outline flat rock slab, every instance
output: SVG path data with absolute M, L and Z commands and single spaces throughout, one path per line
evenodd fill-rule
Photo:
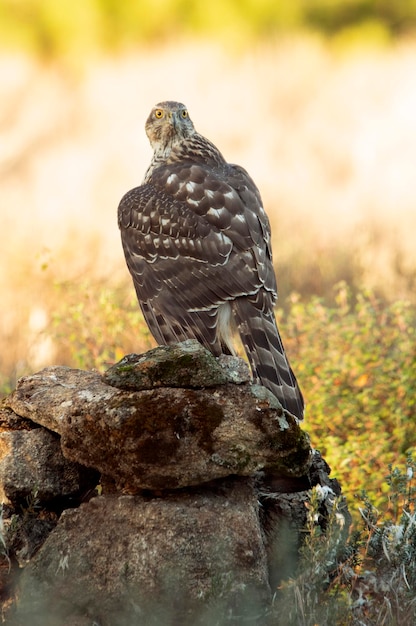
M 105 382 L 120 389 L 140 391 L 160 387 L 201 388 L 208 388 L 213 387 L 231 382 L 239 384 L 251 380 L 248 366 L 243 360 L 236 357 L 217 358 L 200 344 L 192 339 L 172 346 L 160 346 L 141 355 L 133 354 L 127 355 L 119 362 L 107 370 L 103 376 Z
M 20 586 L 17 622 L 35 626 L 47 624 L 73 625 L 85 617 L 85 625 L 94 623 L 105 626 L 180 624 L 185 625 L 239 623 L 238 614 L 258 614 L 270 601 L 266 553 L 258 519 L 257 493 L 246 480 L 230 479 L 217 487 L 173 494 L 163 498 L 147 498 L 139 496 L 99 496 L 75 509 L 63 512 L 57 526 L 23 572 Z M 222 621 L 223 617 L 232 615 L 235 619 Z
M 276 399 L 265 388 L 249 384 L 226 384 L 210 389 L 190 389 L 166 387 L 140 391 L 126 391 L 107 384 L 100 374 L 57 366 L 21 379 L 15 392 L 5 402 L 15 413 L 60 434 L 62 451 L 66 458 L 92 468 L 113 479 L 118 490 L 132 494 L 144 489 L 158 490 L 192 486 L 231 475 L 249 476 L 258 471 L 266 469 L 283 476 L 303 476 L 311 463 L 311 451 L 308 435 L 300 429 L 297 419 L 283 410 Z

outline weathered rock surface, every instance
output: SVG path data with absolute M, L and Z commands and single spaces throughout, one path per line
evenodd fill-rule
M 245 363 L 232 357 L 215 358 L 193 341 L 175 346 L 156 349 L 145 355 L 129 355 L 104 374 L 55 366 L 22 379 L 0 409 L 0 492 L 4 500 L 2 535 L 4 554 L 0 564 L 0 600 L 17 598 L 7 613 L 6 623 L 12 626 L 162 626 L 265 625 L 270 600 L 283 576 L 293 572 L 287 565 L 295 562 L 306 518 L 311 486 L 321 485 L 328 503 L 322 502 L 322 516 L 340 490 L 319 454 L 311 451 L 308 436 L 265 388 L 250 384 Z
M 160 387 L 203 388 L 209 388 L 230 383 L 238 384 L 250 381 L 250 375 L 248 365 L 241 359 L 233 357 L 223 357 L 217 358 L 192 339 L 173 346 L 160 346 L 141 355 L 133 354 L 127 355 L 120 361 L 105 372 L 103 378 L 106 383 L 121 389 L 138 391 Z M 231 368 L 229 365 L 231 359 Z
M 320 497 L 319 510 L 313 513 L 317 515 L 316 523 L 325 531 L 327 521 L 334 514 L 334 506 L 343 519 L 343 539 L 347 541 L 351 519 L 345 500 L 341 496 L 341 487 L 337 480 L 329 477 L 331 470 L 318 451 L 314 449 L 312 459 L 312 464 L 306 476 L 300 479 L 283 479 L 277 476 L 264 476 L 258 483 L 258 494 L 261 505 L 260 510 L 261 524 L 265 537 L 268 561 L 269 581 L 272 589 L 277 589 L 281 581 L 293 576 L 296 569 L 298 552 L 306 535 L 298 529 L 305 529 L 310 511 L 311 488 L 315 487 Z M 344 544 L 340 543 L 341 551 Z
M 2 502 L 15 504 L 25 500 L 30 500 L 43 503 L 64 499 L 77 498 L 83 491 L 95 487 L 99 477 L 98 473 L 64 457 L 61 448 L 59 436 L 32 423 L 30 429 L 28 420 L 23 420 L 11 411 L 4 408 L 1 412 L 0 421 L 2 428 L 0 432 L 0 498 Z M 8 423 L 10 430 L 6 429 Z
M 152 616 L 157 624 L 195 624 L 195 612 L 202 617 L 208 605 L 218 620 L 223 613 L 238 615 L 238 607 L 249 604 L 254 615 L 270 601 L 265 547 L 259 524 L 257 498 L 254 488 L 245 481 L 231 479 L 222 484 L 206 489 L 172 493 L 164 498 L 149 498 L 138 496 L 111 496 L 95 498 L 78 509 L 65 511 L 54 531 L 24 571 L 21 586 L 22 599 L 17 615 L 21 619 L 30 617 L 32 626 L 45 625 L 45 615 L 56 625 L 72 616 L 88 616 L 90 624 L 94 622 L 104 626 L 150 623 L 149 618 L 142 622 L 143 615 Z
M 124 359 L 105 376 L 64 367 L 52 367 L 20 380 L 17 389 L 7 400 L 8 406 L 17 413 L 60 434 L 63 453 L 68 459 L 96 469 L 113 479 L 118 490 L 132 494 L 144 489 L 166 489 L 187 487 L 232 475 L 249 476 L 260 470 L 269 470 L 284 476 L 301 476 L 309 470 L 311 450 L 308 437 L 294 417 L 283 410 L 276 399 L 265 388 L 248 384 L 223 384 L 212 389 L 177 388 L 172 384 L 173 370 L 169 363 L 169 387 L 160 387 L 160 376 L 151 375 L 159 381 L 155 389 L 133 391 L 137 374 L 139 390 L 143 384 L 142 370 L 148 384 L 148 371 L 156 372 L 155 351 L 152 351 L 149 367 L 141 356 L 138 365 L 131 357 Z M 199 381 L 208 379 L 214 361 L 214 372 L 221 368 L 211 354 L 210 359 L 199 361 L 200 374 L 192 376 Z M 121 385 L 130 387 L 128 391 L 115 387 L 121 369 Z M 184 380 L 182 361 L 179 370 L 179 380 Z M 161 351 L 165 364 L 167 347 Z M 124 378 L 125 366 L 128 372 L 128 384 Z M 178 359 L 178 348 L 174 347 L 174 356 Z M 184 356 L 190 355 L 188 344 Z M 215 381 L 221 377 L 214 373 Z M 109 377 L 112 385 L 106 384 Z

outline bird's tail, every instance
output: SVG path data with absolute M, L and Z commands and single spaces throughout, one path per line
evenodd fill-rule
M 236 324 L 253 373 L 253 377 L 258 380 L 275 395 L 284 408 L 301 420 L 304 413 L 304 400 L 295 376 L 289 364 L 272 310 L 265 312 L 256 307 L 248 298 L 241 298 L 233 302 L 233 306 Z

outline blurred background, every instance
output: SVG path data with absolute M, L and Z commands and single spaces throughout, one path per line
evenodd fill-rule
M 138 0 L 127 3 L 109 0 L 0 0 L 0 217 L 1 241 L 0 389 L 3 394 L 13 389 L 18 377 L 51 364 L 103 369 L 129 352 L 141 352 L 154 345 L 142 321 L 124 261 L 117 226 L 117 206 L 123 194 L 140 183 L 152 155 L 143 127 L 151 106 L 164 99 L 184 101 L 198 130 L 213 141 L 228 160 L 246 167 L 260 188 L 272 225 L 274 257 L 280 295 L 278 314 L 282 337 L 307 400 L 306 427 L 315 446 L 321 450 L 351 494 L 365 486 L 383 498 L 382 478 L 389 463 L 403 462 L 415 447 L 416 157 L 416 0 L 209 0 Z

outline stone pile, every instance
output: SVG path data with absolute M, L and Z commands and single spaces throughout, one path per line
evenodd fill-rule
M 20 380 L 16 389 L 3 403 L 0 413 L 0 488 L 3 504 L 0 559 L 0 596 L 6 623 L 16 626 L 135 626 L 239 624 L 265 624 L 273 592 L 293 565 L 305 521 L 310 488 L 319 483 L 332 494 L 340 494 L 339 484 L 328 477 L 329 469 L 318 453 L 311 450 L 308 436 L 265 388 L 251 384 L 245 362 L 232 357 L 215 358 L 193 340 L 170 347 L 155 348 L 144 355 L 128 355 L 104 374 L 54 365 Z M 293 555 L 287 551 L 287 528 L 292 532 Z

